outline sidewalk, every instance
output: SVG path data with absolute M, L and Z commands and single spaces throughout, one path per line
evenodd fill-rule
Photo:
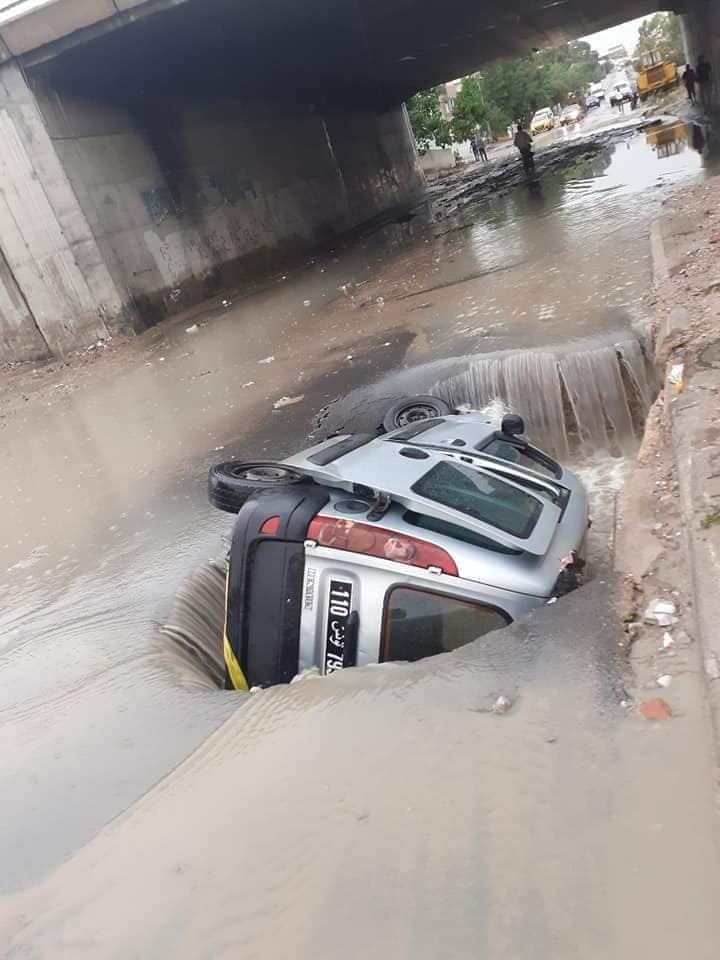
M 660 427 L 663 438 L 673 454 L 682 532 L 686 539 L 689 570 L 689 593 L 695 637 L 698 641 L 714 724 L 716 747 L 720 748 L 720 675 L 720 204 L 720 178 L 712 178 L 668 202 L 660 219 L 654 223 L 651 240 L 654 274 L 654 290 L 649 303 L 655 318 L 655 343 L 658 368 L 665 371 L 665 385 L 659 401 Z

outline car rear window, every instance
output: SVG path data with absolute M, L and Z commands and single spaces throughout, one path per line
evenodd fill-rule
M 413 661 L 456 649 L 491 631 L 505 627 L 510 621 L 509 617 L 495 608 L 479 603 L 459 599 L 445 595 L 404 586 L 396 586 L 389 591 L 386 603 L 383 631 L 382 660 Z
M 460 464 L 442 462 L 436 465 L 413 485 L 412 490 L 419 495 L 487 523 L 503 531 L 522 539 L 528 538 L 533 531 L 542 510 L 542 503 L 533 496 L 499 479 Z
M 476 448 L 482 452 L 520 466 L 528 468 L 545 475 L 557 478 L 561 476 L 561 471 L 559 465 L 543 454 L 526 445 L 522 446 L 507 440 L 497 437 Z

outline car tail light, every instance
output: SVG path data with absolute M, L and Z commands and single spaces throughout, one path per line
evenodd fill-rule
M 268 535 L 276 535 L 278 531 L 280 523 L 280 516 L 273 516 L 264 521 L 260 529 L 260 533 Z
M 311 522 L 308 528 L 307 537 L 322 546 L 363 554 L 423 568 L 436 567 L 446 574 L 458 576 L 457 567 L 452 557 L 443 549 L 425 541 L 376 526 L 345 519 L 339 519 L 317 516 Z

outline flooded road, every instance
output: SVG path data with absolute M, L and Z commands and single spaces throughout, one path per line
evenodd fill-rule
M 16 386 L 28 398 L 3 409 L 0 475 L 4 497 L 0 623 L 3 831 L 0 843 L 0 882 L 11 956 L 335 956 L 341 936 L 344 952 L 426 957 L 482 953 L 530 957 L 624 957 L 644 946 L 660 957 L 711 956 L 710 920 L 720 890 L 708 729 L 698 708 L 661 729 L 626 718 L 614 620 L 609 614 L 605 578 L 522 624 L 453 655 L 413 666 L 386 666 L 241 697 L 215 690 L 179 659 L 172 666 L 157 634 L 183 576 L 220 552 L 230 519 L 211 510 L 204 497 L 207 466 L 231 455 L 281 457 L 342 423 L 373 419 L 398 393 L 446 389 L 491 354 L 536 356 L 609 349 L 632 338 L 649 278 L 648 225 L 664 196 L 704 175 L 708 159 L 695 150 L 661 151 L 643 133 L 542 181 L 458 210 L 434 208 L 431 223 L 402 222 L 223 306 L 219 300 L 47 385 L 27 374 Z M 623 460 L 579 451 L 601 501 L 595 548 L 604 550 Z M 668 874 L 684 881 L 680 910 L 656 925 Z M 505 718 L 488 712 L 499 693 L 516 702 Z M 202 748 L 128 813 L 121 815 L 203 743 Z M 698 698 L 698 677 L 686 677 L 688 704 Z M 667 796 L 667 768 L 681 787 Z

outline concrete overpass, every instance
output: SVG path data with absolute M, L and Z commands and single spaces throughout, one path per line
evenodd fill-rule
M 388 209 L 413 201 L 424 188 L 401 103 L 416 90 L 464 73 L 495 57 L 522 54 L 656 10 L 658 0 L 444 0 L 148 0 L 18 0 L 0 9 L 0 359 L 24 359 L 62 353 L 118 330 L 139 329 L 259 270 L 298 256 Z M 717 0 L 686 0 L 689 29 L 713 55 L 720 50 L 720 20 Z

